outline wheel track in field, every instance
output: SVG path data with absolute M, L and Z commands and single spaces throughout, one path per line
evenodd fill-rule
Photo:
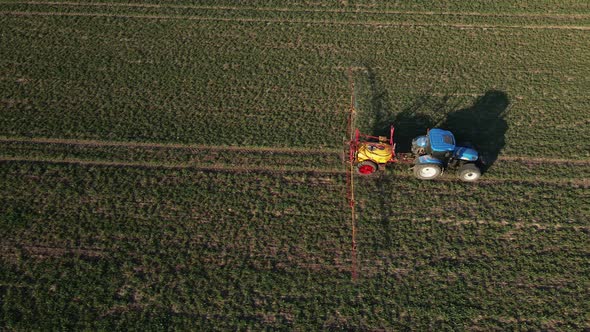
M 254 167 L 242 166 L 230 166 L 222 164 L 205 165 L 193 163 L 182 163 L 174 164 L 139 162 L 131 162 L 109 161 L 78 159 L 67 158 L 63 159 L 51 158 L 2 157 L 0 155 L 0 163 L 5 162 L 21 162 L 34 163 L 57 164 L 68 164 L 86 166 L 120 167 L 141 168 L 164 169 L 188 169 L 200 171 L 244 173 L 290 174 L 295 173 L 303 173 L 319 175 L 346 175 L 345 169 L 329 169 L 294 167 L 278 167 L 258 166 Z M 478 184 L 512 183 L 535 184 L 543 184 L 561 186 L 580 186 L 584 188 L 590 188 L 590 178 L 560 180 L 538 179 L 523 179 L 493 178 L 487 177 L 477 181 Z M 458 179 L 443 176 L 434 181 L 455 182 L 459 182 Z M 395 178 L 415 179 L 411 174 L 404 174 L 396 173 Z
M 67 158 L 62 159 L 52 158 L 37 158 L 15 157 L 0 157 L 0 162 L 20 162 L 39 163 L 62 164 L 72 164 L 86 166 L 124 167 L 141 168 L 168 169 L 191 169 L 201 171 L 219 171 L 241 173 L 270 173 L 274 174 L 297 173 L 330 174 L 336 175 L 345 173 L 345 170 L 315 168 L 293 167 L 280 167 L 258 166 L 254 167 L 242 166 L 230 166 L 223 164 L 217 164 L 205 165 L 194 163 L 177 163 L 173 164 L 159 163 L 110 161 L 94 160 Z
M 498 160 L 508 161 L 512 161 L 524 163 L 543 163 L 562 164 L 585 165 L 590 165 L 590 160 L 569 159 L 551 158 L 538 157 L 520 156 L 510 156 L 498 156 Z
M 317 149 L 290 147 L 258 147 L 236 146 L 218 146 L 166 143 L 113 141 L 103 140 L 70 139 L 52 138 L 29 138 L 0 136 L 0 143 L 22 143 L 45 144 L 97 147 L 149 148 L 158 149 L 183 149 L 191 151 L 197 150 L 247 152 L 257 152 L 280 153 L 298 155 L 304 154 L 325 155 L 342 155 L 342 150 L 333 148 Z M 499 156 L 497 160 L 521 162 L 524 163 L 546 163 L 559 164 L 590 165 L 590 160 L 551 158 L 521 156 Z
M 28 138 L 0 136 L 0 143 L 4 142 L 9 143 L 27 143 L 50 144 L 70 145 L 96 147 L 115 147 L 138 148 L 176 149 L 197 150 L 225 151 L 248 152 L 267 152 L 293 154 L 333 154 L 340 153 L 339 150 L 333 149 L 322 150 L 305 148 L 289 147 L 258 147 L 236 146 L 213 146 L 193 144 L 164 143 L 142 142 L 134 142 L 99 140 L 71 139 L 47 138 Z
M 62 256 L 68 254 L 75 254 L 93 257 L 100 257 L 109 252 L 109 249 L 97 248 L 86 248 L 82 247 L 78 248 L 67 246 L 53 246 L 39 245 L 16 243 L 0 243 L 0 247 L 3 253 L 15 254 L 19 251 L 25 251 L 30 254 L 38 256 Z
M 86 17 L 124 18 L 129 19 L 150 19 L 173 20 L 184 20 L 222 22 L 251 23 L 272 23 L 295 24 L 308 24 L 330 26 L 336 25 L 343 26 L 362 26 L 385 27 L 445 27 L 463 29 L 521 29 L 544 30 L 580 30 L 585 31 L 590 30 L 590 26 L 576 25 L 520 25 L 508 24 L 504 25 L 498 24 L 467 24 L 449 23 L 385 22 L 371 21 L 365 22 L 343 21 L 311 20 L 284 19 L 244 18 L 203 17 L 195 16 L 170 15 L 114 14 L 103 13 L 41 12 L 6 11 L 0 11 L 0 15 L 9 16 L 41 16 Z
M 17 257 L 24 252 L 30 256 L 42 259 L 44 258 L 59 257 L 71 254 L 94 258 L 98 258 L 111 255 L 115 252 L 120 252 L 119 250 L 108 248 L 88 248 L 82 247 L 78 248 L 62 245 L 51 245 L 53 246 L 18 243 L 0 243 L 0 258 Z M 334 262 L 327 264 L 323 262 L 319 263 L 309 262 L 308 259 L 277 259 L 265 253 L 255 255 L 248 255 L 248 258 L 255 262 L 275 262 L 278 267 L 287 267 L 317 271 L 323 270 L 330 271 L 334 273 L 341 273 L 349 269 L 349 263 L 344 259 L 334 258 Z M 216 265 L 221 264 L 224 266 L 231 265 L 231 263 L 222 263 L 217 260 L 213 260 L 205 258 L 205 262 Z M 137 251 L 133 251 L 126 254 L 136 257 L 140 257 L 146 254 Z
M 424 11 L 411 11 L 384 9 L 383 10 L 373 9 L 361 9 L 361 7 L 357 7 L 345 9 L 315 8 L 296 8 L 276 7 L 278 8 L 266 7 L 236 6 L 215 6 L 193 5 L 154 4 L 124 3 L 96 2 L 91 3 L 87 2 L 42 1 L 23 1 L 19 2 L 0 2 L 0 4 L 25 5 L 67 6 L 78 7 L 108 7 L 131 8 L 183 9 L 230 11 L 278 12 L 279 13 L 311 13 L 374 14 L 397 15 L 449 16 L 499 17 L 549 18 L 590 18 L 590 14 L 568 13 L 569 14 L 553 13 L 484 13 L 480 12 Z

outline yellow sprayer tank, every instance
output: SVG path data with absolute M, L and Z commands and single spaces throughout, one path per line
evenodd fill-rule
M 378 164 L 384 164 L 391 160 L 393 156 L 392 146 L 388 144 L 380 142 L 379 143 L 373 142 L 364 142 L 358 145 L 357 161 L 362 162 L 368 160 L 370 160 Z

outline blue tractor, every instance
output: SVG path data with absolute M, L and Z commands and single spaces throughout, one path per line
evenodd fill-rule
M 480 178 L 481 172 L 478 166 L 480 160 L 478 152 L 470 146 L 457 146 L 455 140 L 454 135 L 449 131 L 437 128 L 433 128 L 428 131 L 426 135 L 413 139 L 411 150 L 415 158 L 413 169 L 414 174 L 418 179 L 427 180 L 435 179 L 445 170 L 452 169 L 456 169 L 457 175 L 462 181 L 471 182 L 475 181 Z

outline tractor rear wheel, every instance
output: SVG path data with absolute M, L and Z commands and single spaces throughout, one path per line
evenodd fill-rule
M 367 160 L 362 162 L 357 165 L 357 173 L 360 175 L 370 175 L 376 172 L 378 168 L 378 165 L 370 160 Z
M 436 164 L 418 164 L 414 166 L 414 174 L 418 179 L 425 180 L 429 180 L 433 179 L 437 177 L 441 174 L 442 171 L 440 166 Z
M 472 163 L 468 163 L 463 165 L 458 169 L 457 174 L 459 178 L 463 181 L 468 182 L 473 182 L 480 178 L 481 174 L 480 170 L 476 165 Z

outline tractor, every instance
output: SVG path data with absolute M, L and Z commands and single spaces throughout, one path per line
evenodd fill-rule
M 364 176 L 373 174 L 379 170 L 383 170 L 388 163 L 411 163 L 415 177 L 422 180 L 431 180 L 440 176 L 445 170 L 455 169 L 458 177 L 463 181 L 470 182 L 476 181 L 482 175 L 478 163 L 481 162 L 478 152 L 472 146 L 457 146 L 453 134 L 449 131 L 438 128 L 433 128 L 427 131 L 426 135 L 417 137 L 412 140 L 411 153 L 397 153 L 394 140 L 394 127 L 390 126 L 390 137 L 365 135 L 356 130 L 350 144 L 349 160 L 356 166 L 357 173 Z

